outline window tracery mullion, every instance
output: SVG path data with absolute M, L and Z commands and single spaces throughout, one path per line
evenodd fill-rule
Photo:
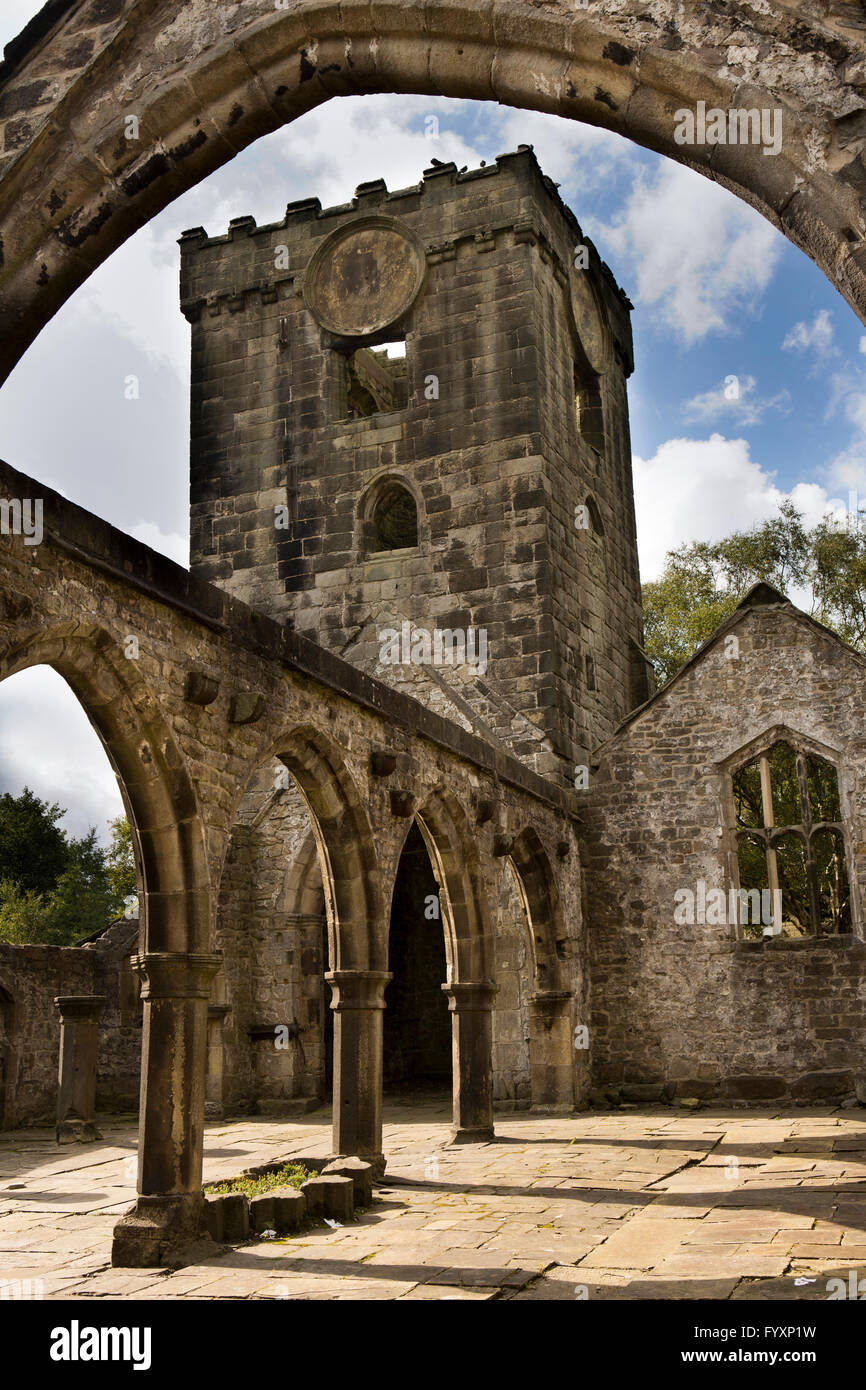
M 771 842 L 771 836 L 767 834 L 765 844 L 768 884 L 773 915 L 773 927 L 778 933 L 782 929 L 782 913 L 778 906 L 780 900 L 779 887 L 778 862 L 776 851 Z M 765 831 L 773 830 L 774 820 L 771 773 L 768 754 L 764 753 L 760 756 L 759 765 L 763 815 Z

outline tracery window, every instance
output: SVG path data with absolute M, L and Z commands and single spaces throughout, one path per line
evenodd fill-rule
M 768 892 L 772 905 L 772 923 L 750 921 L 742 927 L 745 938 L 777 933 L 791 937 L 832 935 L 851 931 L 851 898 L 847 870 L 845 832 L 841 814 L 837 768 L 826 759 L 787 740 L 780 740 L 733 773 L 733 788 L 736 817 L 737 857 L 741 892 Z

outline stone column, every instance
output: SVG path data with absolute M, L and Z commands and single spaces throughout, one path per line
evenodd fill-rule
M 452 983 L 441 986 L 449 999 L 449 1009 L 452 1015 L 453 1122 L 451 1143 L 487 1142 L 494 1138 L 493 1117 L 492 1050 L 492 1004 L 499 987 L 489 982 Z
M 380 971 L 341 970 L 327 973 L 325 978 L 332 991 L 331 1008 L 334 1014 L 333 1095 L 333 1148 L 336 1156 L 358 1156 L 371 1163 L 378 1176 L 384 1175 L 385 1161 L 382 1145 L 382 1055 L 384 990 L 393 975 Z
M 105 1003 L 104 995 L 58 996 L 53 1001 L 59 1013 L 61 1030 L 56 1121 L 56 1139 L 58 1143 L 91 1142 L 103 1138 L 95 1123 L 95 1108 L 99 1018 Z
M 144 1010 L 141 1094 L 139 1123 L 138 1198 L 135 1208 L 115 1226 L 111 1263 L 122 1266 L 151 1267 L 164 1264 L 172 1258 L 172 1252 L 200 1237 L 203 1206 L 202 1168 L 208 1002 L 211 983 L 221 963 L 221 955 L 149 952 L 134 959 L 132 965 L 141 978 Z
M 224 1053 L 223 1030 L 226 1017 L 231 1011 L 231 1005 L 226 1003 L 211 1003 L 208 1007 L 208 1021 L 206 1063 L 205 1104 L 205 1113 L 207 1119 L 218 1119 L 223 1117 L 224 1113 L 223 1078 L 224 1072 Z
M 538 991 L 529 997 L 530 1038 L 531 1110 L 549 1113 L 568 1113 L 574 1109 L 574 1074 L 571 1026 L 571 994 L 567 991 Z

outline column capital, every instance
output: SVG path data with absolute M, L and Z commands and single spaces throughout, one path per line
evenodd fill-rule
M 60 1015 L 61 1024 L 69 1022 L 86 1022 L 97 1023 L 100 1017 L 106 1001 L 106 996 L 90 995 L 56 996 L 53 1002 Z
M 211 982 L 222 964 L 222 953 L 192 954 L 177 952 L 145 952 L 132 958 L 132 967 L 142 981 L 141 997 L 145 1000 L 170 998 L 209 999 Z
M 338 1012 L 349 1010 L 383 1010 L 385 1006 L 384 999 L 384 989 L 393 977 L 392 972 L 353 970 L 339 970 L 325 973 L 325 980 L 331 987 L 332 992 L 331 1009 Z
M 440 986 L 449 999 L 449 1011 L 459 1013 L 477 1011 L 488 1012 L 493 1009 L 495 996 L 500 988 L 492 981 L 481 982 L 449 982 Z

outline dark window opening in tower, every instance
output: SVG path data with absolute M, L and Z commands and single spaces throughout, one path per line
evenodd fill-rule
M 582 437 L 595 449 L 602 454 L 605 450 L 604 415 L 602 396 L 598 378 L 593 374 L 575 373 L 575 405 L 578 429 Z
M 405 341 L 397 341 L 374 347 L 361 347 L 345 358 L 347 414 L 351 419 L 364 418 L 383 413 L 392 413 L 406 407 L 408 400 Z
M 418 523 L 416 503 L 410 492 L 395 482 L 385 489 L 376 504 L 372 519 L 372 547 L 374 551 L 394 550 L 418 546 Z
M 388 968 L 394 977 L 387 987 L 384 1020 L 384 1084 L 389 1090 L 447 1089 L 452 1079 L 452 1048 L 450 1018 L 446 996 L 441 987 L 447 976 L 445 943 L 438 887 L 424 840 L 417 824 L 413 824 L 405 842 L 396 877 L 391 909 Z
M 604 528 L 599 507 L 594 497 L 589 495 L 586 500 L 586 506 L 591 529 L 593 533 L 602 538 L 604 537 Z

